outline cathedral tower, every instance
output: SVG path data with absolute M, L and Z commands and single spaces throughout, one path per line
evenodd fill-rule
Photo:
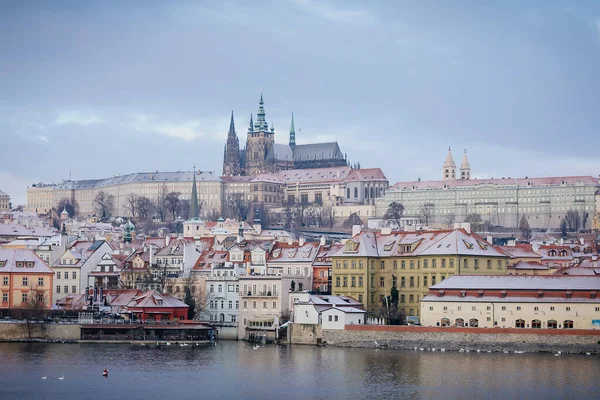
M 256 175 L 265 172 L 269 172 L 269 164 L 267 158 L 268 151 L 273 147 L 274 141 L 274 128 L 269 129 L 267 121 L 266 123 L 263 97 L 261 92 L 259 107 L 254 125 L 250 127 L 247 136 L 247 140 L 245 158 L 246 156 L 246 175 Z
M 240 164 L 239 141 L 235 128 L 233 112 L 232 110 L 230 124 L 227 140 L 224 152 L 223 169 L 223 176 L 231 176 L 240 175 L 241 171 Z
M 292 113 L 291 126 L 290 130 L 289 141 L 289 145 L 293 152 L 296 146 L 295 134 L 294 117 L 293 111 Z
M 449 148 L 445 162 L 443 166 L 443 180 L 455 180 L 456 178 L 456 165 L 453 159 L 450 147 Z
M 469 180 L 471 176 L 471 170 L 469 162 L 467 156 L 466 150 L 465 148 L 463 158 L 460 169 L 461 175 L 460 179 L 463 180 Z

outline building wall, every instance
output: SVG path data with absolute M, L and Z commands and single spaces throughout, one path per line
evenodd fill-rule
M 532 320 L 539 320 L 542 328 L 548 328 L 548 321 L 553 320 L 557 322 L 558 329 L 562 328 L 565 320 L 573 321 L 573 329 L 590 329 L 600 327 L 600 301 L 584 303 L 562 302 L 558 299 L 554 302 L 502 302 L 500 298 L 496 301 L 484 302 L 470 301 L 466 297 L 464 302 L 423 301 L 421 305 L 421 324 L 427 326 L 440 326 L 443 317 L 449 319 L 451 325 L 455 325 L 456 319 L 461 318 L 467 323 L 473 318 L 478 320 L 478 326 L 491 328 L 496 326 L 510 328 L 516 328 L 516 320 L 523 319 L 526 328 L 532 327 Z M 593 320 L 597 321 L 596 326 L 592 325 Z
M 114 196 L 114 214 L 120 216 L 130 216 L 126 201 L 127 197 L 133 194 L 137 196 L 144 196 L 153 200 L 166 188 L 167 192 L 180 192 L 180 200 L 190 200 L 192 183 L 187 180 L 163 181 L 145 180 L 101 186 L 90 186 L 71 190 L 58 185 L 46 185 L 40 184 L 27 189 L 27 198 L 26 211 L 35 212 L 42 214 L 57 206 L 61 199 L 68 198 L 77 201 L 79 208 L 79 216 L 90 216 L 95 214 L 93 202 L 97 194 L 101 191 Z M 197 187 L 198 199 L 201 206 L 201 215 L 206 217 L 213 212 L 220 213 L 222 209 L 223 185 L 220 179 L 215 177 L 214 180 L 197 180 Z
M 401 202 L 405 208 L 404 215 L 410 217 L 419 217 L 425 205 L 431 206 L 431 219 L 430 224 L 449 225 L 454 222 L 462 222 L 469 213 L 480 213 L 483 222 L 489 221 L 493 224 L 511 228 L 517 228 L 522 214 L 526 215 L 530 228 L 540 229 L 559 228 L 568 210 L 576 210 L 581 215 L 587 214 L 585 229 L 591 228 L 594 211 L 597 207 L 595 194 L 599 187 L 594 185 L 581 183 L 552 186 L 516 186 L 508 178 L 505 184 L 478 184 L 477 180 L 472 180 L 473 185 L 443 188 L 419 188 L 415 185 L 415 189 L 388 189 L 383 197 L 377 199 L 377 216 L 382 217 L 391 202 Z
M 9 211 L 10 211 L 10 198 L 8 195 L 0 194 L 0 212 Z
M 384 257 L 367 258 L 363 257 L 333 257 L 332 280 L 332 295 L 348 295 L 363 303 L 368 311 L 376 312 L 382 307 L 383 299 L 390 295 L 393 277 L 396 277 L 396 286 L 399 291 L 399 311 L 407 316 L 418 316 L 420 312 L 420 301 L 428 292 L 429 287 L 444 280 L 448 277 L 457 274 L 506 275 L 508 258 L 448 255 L 444 256 Z M 346 286 L 343 285 L 346 277 Z M 362 287 L 360 280 L 362 276 Z
M 334 308 L 322 312 L 321 320 L 321 324 L 323 329 L 336 329 L 343 330 L 345 327 L 345 325 L 359 325 L 364 323 L 365 314 L 357 313 L 345 313 L 338 309 Z
M 32 293 L 37 295 L 38 293 L 43 294 L 46 308 L 50 308 L 53 300 L 52 293 L 52 274 L 48 273 L 18 273 L 14 272 L 2 273 L 0 270 L 0 308 L 20 308 L 25 306 L 22 301 L 23 299 L 23 294 L 31 295 Z M 39 279 L 43 280 L 41 286 Z M 23 281 L 26 277 L 26 282 Z

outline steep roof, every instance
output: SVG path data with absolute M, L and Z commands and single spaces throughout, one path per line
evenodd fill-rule
M 298 242 L 290 244 L 282 242 L 277 242 L 273 247 L 268 257 L 267 262 L 308 262 L 312 263 L 316 256 L 319 245 L 319 243 L 307 242 L 300 246 Z
M 129 308 L 176 308 L 188 308 L 189 306 L 180 300 L 170 295 L 166 294 L 162 294 L 154 290 L 149 290 L 135 297 L 131 300 L 127 306 Z
M 10 249 L 0 248 L 0 268 L 0 274 L 5 273 L 43 273 L 54 274 L 53 270 L 48 267 L 37 255 L 34 251 L 26 249 Z
M 447 289 L 479 289 L 483 290 L 488 289 L 495 289 L 506 290 L 510 289 L 529 290 L 600 290 L 600 277 L 590 276 L 561 276 L 553 275 L 549 276 L 531 275 L 482 276 L 468 275 L 454 275 L 435 285 L 430 287 L 430 290 Z
M 419 181 L 399 182 L 393 185 L 389 190 L 406 190 L 417 189 L 421 190 L 426 189 L 440 189 L 445 187 L 449 188 L 462 187 L 474 187 L 480 185 L 494 185 L 514 187 L 539 186 L 556 186 L 567 185 L 581 184 L 586 185 L 600 186 L 600 182 L 597 178 L 590 176 L 567 176 L 563 177 L 527 178 L 486 179 L 457 180 L 423 181 Z
M 338 142 L 326 142 L 324 143 L 317 143 L 296 145 L 293 151 L 293 155 L 294 161 L 328 160 L 344 160 L 344 156 L 339 147 Z

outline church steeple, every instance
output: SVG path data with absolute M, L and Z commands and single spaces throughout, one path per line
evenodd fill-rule
M 461 180 L 469 180 L 470 178 L 471 170 L 467 155 L 466 149 L 465 148 L 463 158 L 460 169 L 461 175 Z
M 225 147 L 223 165 L 223 175 L 228 176 L 239 175 L 241 167 L 240 165 L 239 146 L 239 140 L 236 133 L 235 128 L 234 116 L 232 110 L 231 114 L 230 125 L 227 138 L 227 142 Z
M 193 177 L 193 184 L 191 196 L 190 207 L 190 215 L 189 220 L 198 220 L 199 218 L 199 208 L 197 192 L 196 181 L 196 171 L 195 166 L 194 164 Z
M 257 131 L 262 132 L 268 132 L 269 128 L 265 118 L 265 114 L 263 96 L 261 90 L 261 93 L 257 115 L 257 119 L 255 125 L 254 123 L 254 127 Z
M 291 127 L 290 130 L 289 141 L 289 145 L 292 149 L 293 150 L 294 149 L 296 145 L 295 138 L 295 134 L 294 115 L 292 111 Z
M 456 178 L 456 165 L 453 159 L 451 151 L 451 148 L 449 147 L 447 155 L 445 162 L 443 166 L 443 180 L 455 180 Z
M 230 126 L 228 134 L 230 136 L 236 136 L 234 119 L 233 110 L 231 112 Z
M 253 122 L 253 116 L 251 112 L 250 122 L 248 130 L 249 134 L 250 133 L 254 131 Z

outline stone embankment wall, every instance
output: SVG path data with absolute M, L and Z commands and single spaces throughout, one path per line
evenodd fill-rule
M 27 323 L 0 323 L 0 340 L 4 341 L 17 340 L 39 339 L 52 340 L 76 340 L 80 339 L 80 325 L 74 324 L 31 324 L 31 337 Z
M 462 349 L 477 351 L 523 351 L 527 352 L 558 351 L 577 353 L 587 352 L 600 353 L 600 330 L 569 330 L 490 328 L 453 328 L 389 326 L 348 325 L 345 330 L 321 330 L 317 326 L 293 324 L 290 337 L 292 343 L 317 344 L 317 338 L 328 345 L 348 347 L 413 349 L 444 349 L 449 351 Z
M 288 335 L 289 342 L 293 344 L 307 344 L 314 345 L 321 342 L 323 338 L 323 330 L 320 325 L 312 324 L 306 324 L 290 323 L 289 326 Z

